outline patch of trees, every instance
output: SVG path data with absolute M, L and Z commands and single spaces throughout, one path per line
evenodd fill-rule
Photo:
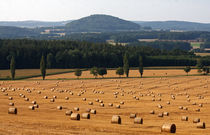
M 0 40 L 0 69 L 9 69 L 10 67 L 11 58 L 14 57 L 15 59 L 15 67 L 18 69 L 25 69 L 40 68 L 40 59 L 44 54 L 45 65 L 46 63 L 46 68 L 84 68 L 101 67 L 112 68 L 123 67 L 123 58 L 126 52 L 128 53 L 129 67 L 139 67 L 139 56 L 145 56 L 144 61 L 144 66 L 186 66 L 186 62 L 190 66 L 196 65 L 196 56 L 192 53 L 185 51 L 177 49 L 169 51 L 165 50 L 156 49 L 151 47 L 145 46 L 119 46 L 121 45 L 114 46 L 106 44 L 100 43 L 92 43 L 75 41 L 59 40 L 35 40 L 18 39 L 14 40 Z M 204 61 L 209 65 L 210 61 L 207 57 Z

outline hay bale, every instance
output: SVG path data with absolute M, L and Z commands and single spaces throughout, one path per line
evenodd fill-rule
M 179 109 L 182 110 L 183 108 L 183 106 L 179 106 Z
M 58 96 L 53 96 L 53 99 L 56 99 L 57 97 Z
M 111 121 L 112 124 L 121 124 L 121 117 L 117 115 L 113 115 Z
M 203 104 L 199 104 L 199 107 L 203 107 Z
M 163 113 L 159 113 L 158 116 L 159 117 L 163 117 L 164 116 Z
M 41 94 L 41 91 L 37 91 L 38 94 Z
M 130 118 L 136 118 L 136 114 L 130 114 Z
M 9 106 L 14 106 L 14 103 L 9 103 Z
M 13 97 L 10 97 L 7 99 L 12 100 L 13 100 Z
M 200 118 L 195 118 L 194 120 L 193 118 L 193 123 L 199 123 L 200 122 Z
M 74 113 L 70 110 L 67 110 L 65 113 L 65 115 L 70 116 L 72 115 L 70 114 Z
M 183 121 L 188 121 L 188 116 L 182 116 L 181 119 Z
M 26 98 L 23 100 L 28 101 L 29 101 L 29 98 Z
M 109 103 L 109 106 L 112 107 L 113 105 L 113 103 Z
M 169 113 L 168 112 L 164 112 L 163 115 L 165 116 L 169 116 Z
M 206 127 L 205 122 L 201 122 L 197 123 L 197 128 L 205 129 Z
M 93 105 L 93 102 L 90 102 L 87 104 L 92 105 Z
M 86 98 L 81 99 L 84 101 L 86 101 Z
M 167 101 L 167 104 L 170 105 L 170 101 Z
M 55 99 L 53 97 L 51 100 L 50 98 L 50 102 L 55 102 Z
M 30 110 L 34 110 L 36 108 L 33 106 L 29 106 L 28 109 Z
M 69 97 L 65 97 L 65 100 L 69 100 Z
M 99 100 L 99 103 L 103 103 L 103 100 Z
M 159 104 L 158 105 L 157 107 L 161 109 L 163 108 L 163 106 Z
M 9 108 L 8 110 L 8 114 L 17 114 L 17 108 L 11 107 L 13 108 Z
M 97 102 L 99 102 L 99 99 L 94 100 Z
M 34 108 L 39 108 L 39 106 L 40 105 L 36 104 L 32 106 L 34 106 Z
M 91 109 L 90 113 L 92 114 L 96 114 L 96 110 L 92 109 Z
M 79 111 L 79 108 L 78 107 L 74 107 L 75 112 L 76 111 Z
M 122 105 L 124 105 L 124 102 L 122 101 L 119 103 Z
M 139 117 L 136 117 L 134 120 L 134 124 L 143 124 L 143 118 Z
M 167 123 L 163 124 L 161 128 L 161 132 L 175 133 L 176 133 L 176 125 L 174 124 Z
M 156 111 L 152 110 L 151 109 L 150 114 L 155 114 L 155 112 Z
M 58 111 L 59 110 L 62 110 L 62 106 L 57 106 Z
M 188 110 L 188 108 L 187 107 L 183 107 L 183 110 Z
M 72 113 L 70 117 L 71 120 L 80 120 L 80 114 L 76 113 Z
M 83 119 L 90 119 L 90 114 L 88 113 L 83 113 L 82 116 Z
M 119 110 L 120 106 L 121 105 L 116 105 L 116 109 L 117 107 Z
M 48 96 L 44 96 L 44 99 L 48 99 Z
M 102 103 L 99 105 L 102 107 L 104 107 L 104 104 Z
M 199 108 L 194 111 L 199 112 L 200 112 L 200 109 Z
M 36 101 L 33 101 L 30 103 L 35 104 L 36 104 Z

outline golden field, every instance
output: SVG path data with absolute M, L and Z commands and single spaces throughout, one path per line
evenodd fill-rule
M 161 127 L 163 123 L 172 123 L 176 124 L 176 135 L 206 135 L 210 134 L 210 108 L 210 95 L 209 88 L 210 76 L 181 76 L 179 77 L 135 78 L 109 79 L 73 80 L 46 80 L 44 81 L 40 80 L 2 81 L 0 83 L 0 89 L 8 88 L 5 92 L 0 91 L 0 134 L 7 135 L 38 135 L 36 134 L 44 135 L 49 134 L 56 135 L 79 134 L 89 134 L 91 135 L 106 134 L 145 135 L 155 135 L 160 134 L 164 135 L 169 133 L 161 132 Z M 79 121 L 71 120 L 70 116 L 66 116 L 65 113 L 68 109 L 77 112 L 72 109 L 75 107 L 81 108 L 78 112 L 80 115 L 85 112 L 87 108 L 96 109 L 97 113 L 95 114 L 90 114 L 90 120 L 82 119 Z M 172 76 L 185 74 L 183 70 L 146 70 L 144 73 L 145 76 L 163 76 L 167 74 Z M 196 128 L 196 124 L 192 122 L 194 118 L 199 118 L 206 123 L 206 129 L 200 129 Z M 143 124 L 134 124 L 134 120 L 130 118 L 130 113 L 136 113 L 138 117 L 143 117 Z M 66 78 L 74 78 L 74 73 L 68 74 L 48 76 L 47 79 Z M 18 111 L 17 115 L 12 114 L 8 114 L 9 102 L 14 102 L 14 107 L 17 107 Z M 113 115 L 119 115 L 122 119 L 122 124 L 111 124 L 111 119 Z M 40 107 L 29 111 L 28 106 L 32 105 L 34 99 Z M 117 77 L 114 70 L 112 71 L 108 71 L 108 75 L 105 77 Z M 86 78 L 91 76 L 88 71 L 84 71 L 81 78 Z M 162 112 L 169 112 L 169 116 L 159 117 L 157 115 Z M 130 75 L 133 77 L 139 76 L 138 71 L 131 71 Z M 105 106 L 101 108 L 100 103 L 94 101 L 95 99 L 103 100 Z M 189 121 L 181 121 L 181 116 L 189 116 Z M 20 97 L 19 94 L 24 94 L 30 101 L 24 101 L 24 98 Z M 124 101 L 124 105 L 120 105 L 122 108 L 115 108 L 115 105 L 119 105 L 121 101 Z M 178 106 L 188 107 L 188 110 L 180 110 Z M 53 103 L 49 101 L 56 95 L 57 97 Z M 113 92 L 120 92 L 115 99 Z M 62 106 L 63 110 L 58 110 L 56 106 Z M 162 109 L 157 107 L 158 104 L 163 105 Z M 150 114 L 151 109 L 155 111 L 155 114 Z M 175 100 L 171 99 L 171 95 L 175 95 Z M 189 74 L 194 74 L 197 72 L 193 70 Z M 81 91 L 85 93 L 80 96 L 77 94 L 82 92 Z M 113 107 L 108 106 L 109 103 L 113 103 Z M 134 99 L 134 96 L 139 97 L 139 100 Z M 8 97 L 13 97 L 13 100 L 9 100 Z M 203 107 L 199 107 L 198 104 L 203 104 Z M 86 98 L 87 100 L 83 102 L 82 98 Z M 169 106 L 166 101 L 171 101 Z M 27 93 L 27 89 L 31 91 L 31 93 Z M 44 99 L 44 96 L 48 96 L 48 99 Z M 65 100 L 65 97 L 69 97 L 69 100 Z M 87 104 L 91 101 L 93 105 Z M 41 94 L 36 93 L 41 90 Z M 3 95 L 8 92 L 8 96 Z M 13 87 L 17 90 L 12 91 Z M 195 111 L 199 108 L 200 112 Z M 199 96 L 205 97 L 200 99 Z M 154 97 L 155 101 L 151 101 Z M 161 102 L 157 100 L 161 98 Z M 196 105 L 192 105 L 195 101 Z
M 29 76 L 40 75 L 41 73 L 40 74 L 40 69 L 16 69 L 16 77 L 22 77 Z M 10 75 L 10 70 L 0 70 L 0 78 L 5 78 L 10 77 L 11 73 Z M 72 69 L 47 69 L 47 73 L 51 73 L 62 72 L 69 71 Z

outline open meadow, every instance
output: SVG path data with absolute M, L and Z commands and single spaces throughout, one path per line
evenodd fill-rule
M 52 80 L 60 78 L 75 78 L 74 73 L 69 73 L 49 76 L 43 81 L 39 78 L 16 81 L 0 81 L 0 134 L 7 135 L 38 135 L 36 134 L 44 135 L 49 134 L 56 135 L 79 134 L 88 134 L 92 135 L 97 134 L 112 134 L 110 135 L 119 134 L 129 135 L 137 134 L 146 135 L 169 134 L 161 131 L 161 126 L 165 123 L 174 123 L 176 126 L 176 135 L 205 135 L 210 134 L 210 85 L 210 76 L 183 76 L 187 74 L 182 70 L 145 70 L 144 75 L 148 78 L 135 78 L 139 76 L 138 71 L 131 71 L 130 76 L 133 78 L 103 79 L 59 80 Z M 80 120 L 71 120 L 71 116 L 66 115 L 66 111 L 72 112 L 80 114 Z M 197 128 L 197 123 L 192 123 L 195 118 L 199 118 L 201 122 L 205 122 L 207 128 Z M 111 124 L 112 115 L 119 115 L 121 118 L 121 124 Z M 143 119 L 143 124 L 134 124 L 134 118 L 130 118 L 131 113 Z M 8 114 L 9 107 L 17 107 L 17 114 Z M 85 71 L 80 78 L 88 78 L 93 76 L 89 74 L 89 71 Z M 106 77 L 117 77 L 114 70 L 111 70 Z M 82 113 L 90 113 L 90 119 L 86 119 L 82 117 Z M 185 121 L 181 120 L 182 116 L 187 116 L 189 120 Z M 197 74 L 197 70 L 192 70 L 189 75 Z M 14 103 L 14 106 L 9 106 L 9 103 Z M 95 109 L 97 114 L 92 113 Z M 80 108 L 77 111 L 75 107 Z M 92 112 L 88 112 L 90 108 Z M 151 114 L 152 109 L 154 114 Z

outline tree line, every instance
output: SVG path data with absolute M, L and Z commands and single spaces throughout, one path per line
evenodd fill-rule
M 93 43 L 76 41 L 62 40 L 37 40 L 19 39 L 14 40 L 0 40 L 0 69 L 9 69 L 10 61 L 13 56 L 16 62 L 16 69 L 35 69 L 39 68 L 40 60 L 43 54 L 46 64 L 47 68 L 83 68 L 100 67 L 115 68 L 123 66 L 123 58 L 125 53 L 128 52 L 129 65 L 132 67 L 138 67 L 139 55 L 144 56 L 145 61 L 143 66 L 185 66 L 187 62 L 188 66 L 195 66 L 197 57 L 193 53 L 186 51 L 177 49 L 171 50 L 162 50 L 154 48 L 147 46 L 125 46 L 117 45 L 115 46 L 103 43 Z M 204 61 L 207 65 L 210 65 L 210 61 L 207 57 Z

